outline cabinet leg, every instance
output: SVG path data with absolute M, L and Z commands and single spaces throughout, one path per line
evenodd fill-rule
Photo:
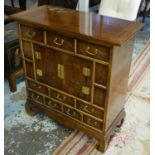
M 37 114 L 38 112 L 38 110 L 31 104 L 29 104 L 28 100 L 25 105 L 25 109 L 28 115 L 33 116 Z
M 101 152 L 104 152 L 105 150 L 105 144 L 104 140 L 102 141 L 98 141 L 97 149 Z

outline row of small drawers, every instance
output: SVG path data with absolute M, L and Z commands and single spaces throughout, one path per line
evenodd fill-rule
M 67 106 L 67 104 L 62 103 L 51 98 L 45 97 L 45 103 L 44 100 L 44 96 L 41 95 L 35 92 L 28 90 L 28 98 L 29 100 L 35 102 L 38 106 L 38 103 L 43 106 L 47 107 L 50 111 L 50 109 L 53 110 L 58 111 L 65 114 L 66 115 L 70 116 L 72 118 L 77 120 L 82 121 L 88 125 L 97 129 L 102 130 L 102 125 L 103 125 L 102 121 L 99 121 L 91 117 L 86 114 L 81 114 L 81 112 L 77 110 L 71 108 Z M 83 120 L 82 118 L 83 116 Z
M 44 95 L 49 96 L 48 98 L 52 99 L 56 102 L 60 104 L 61 103 L 62 103 L 72 108 L 75 108 L 80 111 L 89 115 L 97 118 L 101 120 L 103 119 L 104 110 L 103 109 L 99 109 L 93 106 L 87 104 L 83 102 L 75 100 L 75 99 L 65 95 L 59 92 L 53 91 L 55 90 L 50 90 L 50 94 L 48 88 L 30 80 L 27 80 L 27 83 L 28 89 L 29 87 L 32 92 L 34 90 L 35 92 L 27 94 L 29 95 L 27 96 L 35 101 L 39 101 L 37 102 L 43 103 L 43 98 L 41 94 L 46 94 Z M 46 104 L 50 104 L 49 102 Z M 55 108 L 57 108 L 56 106 Z M 59 110 L 58 108 L 57 110 Z M 37 93 L 38 92 L 40 93 Z
M 74 38 L 67 37 L 63 35 L 58 34 L 55 32 L 48 32 L 47 30 L 46 35 L 47 46 L 48 45 L 53 46 L 57 48 L 63 49 L 71 52 L 75 52 L 76 49 L 78 50 L 76 52 L 83 55 L 96 59 L 103 60 L 101 61 L 109 62 L 109 53 L 110 49 L 107 47 L 94 44 L 78 40 L 76 45 L 75 46 Z M 44 35 L 45 35 L 43 30 L 40 30 L 36 28 L 34 28 L 27 26 L 21 25 L 21 32 L 22 38 L 27 39 L 31 39 L 29 40 L 36 41 L 41 43 L 45 43 Z M 74 47 L 76 46 L 76 48 Z

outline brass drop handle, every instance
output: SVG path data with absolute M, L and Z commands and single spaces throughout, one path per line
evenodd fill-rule
M 52 103 L 52 108 L 56 108 L 57 104 L 55 102 L 53 105 Z
M 33 83 L 33 87 L 36 87 L 38 85 L 35 83 Z
M 61 39 L 59 43 L 58 40 L 58 38 L 55 38 L 53 41 L 53 43 L 59 46 L 62 46 L 64 43 L 64 39 Z
M 36 33 L 36 32 L 33 31 L 32 33 L 29 29 L 29 31 L 26 31 L 25 34 L 26 37 L 31 38 L 35 37 Z
M 56 99 L 62 102 L 65 102 L 66 98 L 66 96 L 63 96 L 63 98 L 60 97 L 60 94 L 57 94 Z
M 31 94 L 31 98 L 38 101 L 39 97 L 40 96 L 33 93 Z
M 34 83 L 33 82 L 33 87 L 35 87 L 39 89 L 43 88 L 41 86 Z
M 92 122 L 90 118 L 89 120 L 88 118 L 87 123 L 93 126 L 96 126 L 97 125 L 97 121 L 93 122 Z
M 38 85 L 38 89 L 41 89 L 43 87 L 39 86 Z
M 86 53 L 90 54 L 88 55 L 93 55 L 93 56 L 98 54 L 98 49 L 94 49 L 96 50 L 92 52 L 91 50 L 90 52 L 90 47 L 88 46 L 86 50 Z
M 70 109 L 67 109 L 66 113 L 71 116 L 76 116 L 76 112 L 74 111 L 71 113 Z
M 84 112 L 85 111 L 89 113 L 93 113 L 94 112 L 94 108 L 91 108 L 89 111 L 88 108 L 87 104 L 84 108 Z
M 53 105 L 51 101 L 48 101 L 47 105 L 52 106 L 54 109 L 57 105 L 55 102 Z

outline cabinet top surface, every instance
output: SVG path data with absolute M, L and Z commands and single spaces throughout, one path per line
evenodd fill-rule
M 88 39 L 92 39 L 96 41 L 97 42 L 103 42 L 109 44 L 117 45 L 119 46 L 127 40 L 132 36 L 141 28 L 143 24 L 137 22 L 133 22 L 125 20 L 118 19 L 105 16 L 103 16 L 93 13 L 86 13 L 73 10 L 64 8 L 54 7 L 46 5 L 37 8 L 12 15 L 11 18 L 15 20 L 20 23 L 25 23 L 43 28 L 46 28 L 52 30 L 58 31 L 77 37 Z

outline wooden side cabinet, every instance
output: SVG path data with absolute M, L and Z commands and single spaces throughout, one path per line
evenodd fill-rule
M 43 112 L 59 122 L 69 127 L 78 129 L 84 131 L 88 136 L 96 138 L 98 141 L 98 149 L 101 151 L 105 151 L 116 127 L 118 125 L 123 121 L 125 115 L 124 106 L 127 88 L 128 77 L 130 68 L 134 37 L 136 33 L 142 26 L 140 23 L 127 21 L 98 15 L 93 13 L 86 13 L 75 11 L 70 9 L 58 8 L 45 5 L 32 10 L 16 14 L 11 16 L 17 22 L 19 29 L 20 44 L 22 52 L 23 63 L 26 81 L 27 95 L 26 109 L 28 113 L 33 114 L 39 111 Z

